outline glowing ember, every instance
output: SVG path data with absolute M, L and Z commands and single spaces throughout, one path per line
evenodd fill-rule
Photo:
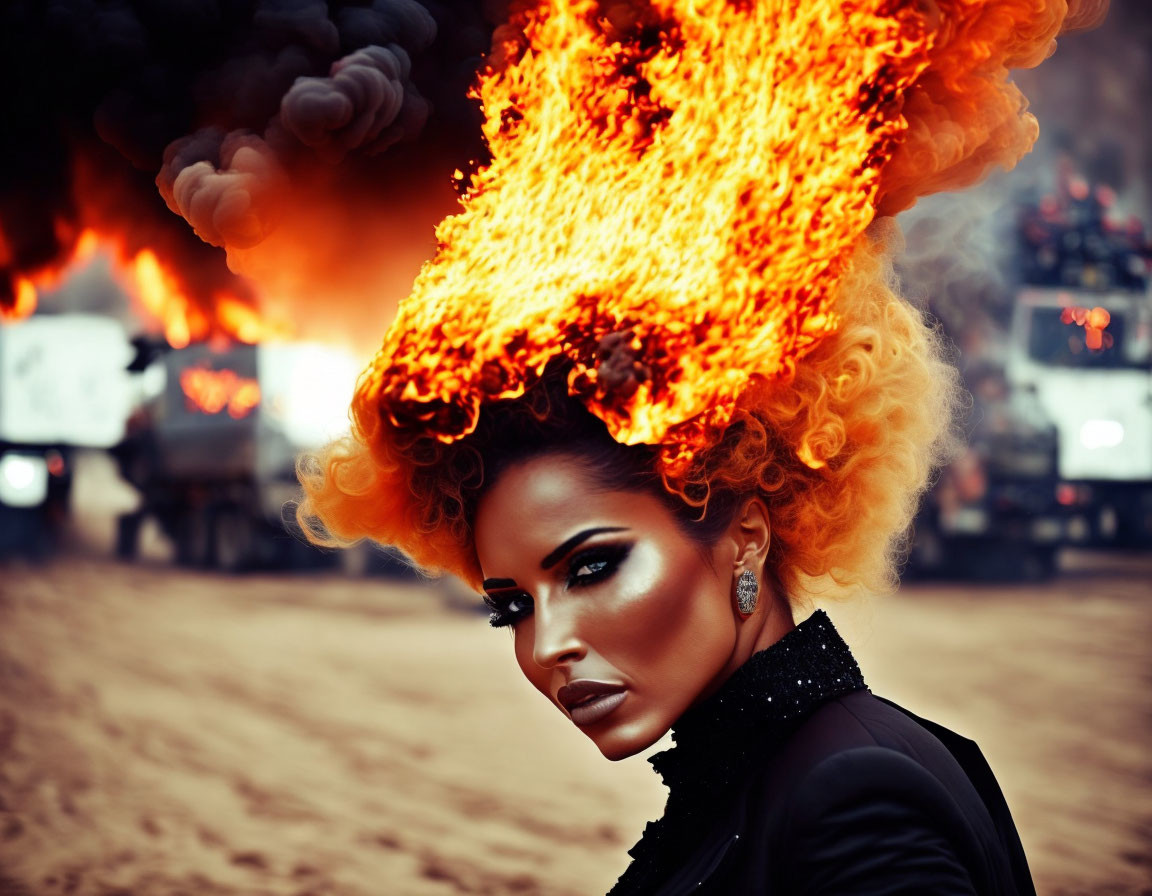
M 593 0 L 538 0 L 499 33 L 490 68 L 478 87 L 493 162 L 474 176 L 461 213 L 441 223 L 437 258 L 425 267 L 361 386 L 360 401 L 378 401 L 393 425 L 418 423 L 449 442 L 472 429 L 481 400 L 518 396 L 558 351 L 574 362 L 571 386 L 624 442 L 664 443 L 682 457 L 725 423 L 751 375 L 786 378 L 803 355 L 836 326 L 835 300 L 838 281 L 877 208 L 905 208 L 919 193 L 973 180 L 992 162 L 1011 163 L 1029 146 L 1036 130 L 1006 79 L 1007 65 L 1035 64 L 1043 58 L 1064 14 L 1065 2 L 940 1 L 933 19 L 920 4 L 894 4 L 887 0 L 809 0 L 805 3 L 656 0 L 649 7 L 601 6 Z M 611 393 L 597 377 L 598 350 L 604 336 L 626 330 L 646 378 L 625 395 Z M 986 98 L 992 111 L 975 126 L 948 127 L 965 104 L 983 109 Z
M 241 376 L 229 369 L 214 370 L 203 367 L 194 367 L 183 370 L 180 375 L 181 388 L 186 398 L 186 407 L 213 416 L 226 410 L 229 416 L 235 419 L 242 419 L 247 416 L 258 406 L 260 399 L 260 388 L 257 380 Z

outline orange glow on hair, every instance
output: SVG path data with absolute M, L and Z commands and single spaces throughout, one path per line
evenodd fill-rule
M 474 174 L 458 214 L 439 225 L 439 253 L 423 270 L 355 394 L 352 435 L 300 466 L 306 495 L 299 516 L 318 541 L 373 539 L 402 548 L 421 567 L 451 571 L 475 585 L 480 579 L 461 493 L 468 441 L 487 403 L 521 397 L 557 357 L 569 364 L 569 388 L 621 443 L 660 446 L 659 470 L 668 489 L 691 500 L 715 484 L 766 497 L 771 508 L 779 574 L 790 587 L 820 574 L 877 588 L 892 583 L 892 549 L 947 439 L 956 381 L 923 318 L 893 289 L 884 246 L 865 235 L 877 217 L 905 209 L 923 194 L 970 184 L 995 164 L 1010 168 L 1035 140 L 1036 126 L 1008 71 L 1037 64 L 1049 54 L 1063 22 L 1084 26 L 1105 4 L 1059 0 L 939 0 L 911 5 L 879 0 L 811 0 L 803 3 L 666 0 L 603 7 L 595 0 L 531 0 L 497 33 L 489 66 L 478 86 L 492 162 Z M 640 372 L 628 390 L 611 388 L 600 364 L 604 339 L 625 340 Z

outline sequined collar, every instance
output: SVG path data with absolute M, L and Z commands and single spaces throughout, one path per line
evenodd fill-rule
M 775 742 L 782 740 L 797 721 L 831 698 L 864 688 L 864 678 L 848 647 L 823 611 L 819 610 L 776 643 L 754 655 L 732 675 L 716 693 L 683 715 L 671 729 L 675 747 L 652 756 L 649 760 L 674 795 L 677 790 L 722 787 L 739 775 L 746 764 Z
M 628 851 L 633 860 L 608 896 L 633 896 L 652 893 L 698 845 L 701 831 L 710 829 L 716 816 L 728 802 L 721 795 L 733 791 L 740 781 L 749 781 L 748 768 L 764 761 L 804 717 L 828 700 L 865 687 L 863 676 L 849 650 L 824 612 L 819 610 L 774 645 L 753 655 L 717 692 L 682 716 L 672 729 L 675 747 L 652 756 L 649 760 L 670 790 L 663 818 L 648 823 L 640 840 Z

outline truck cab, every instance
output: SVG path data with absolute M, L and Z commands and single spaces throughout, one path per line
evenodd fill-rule
M 1055 426 L 1059 443 L 1057 495 L 1067 514 L 1067 542 L 1076 544 L 1143 546 L 1152 544 L 1152 296 L 1146 291 L 1129 290 L 1095 291 L 1029 286 L 1020 291 L 1013 315 L 1007 370 L 1010 386 L 1033 394 Z M 1103 307 L 1110 316 L 1105 344 L 1097 350 L 1088 347 L 1083 329 L 1067 321 L 1066 308 Z

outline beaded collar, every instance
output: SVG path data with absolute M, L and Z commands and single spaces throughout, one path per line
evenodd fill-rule
M 634 860 L 610 894 L 652 892 L 651 881 L 660 879 L 668 870 L 667 864 L 692 843 L 711 811 L 723 802 L 716 797 L 746 777 L 744 772 L 786 738 L 796 724 L 827 700 L 865 688 L 864 678 L 848 647 L 823 611 L 819 610 L 776 643 L 754 655 L 730 677 L 717 692 L 684 714 L 671 728 L 675 747 L 653 755 L 649 760 L 670 791 L 664 817 L 647 825 L 641 839 L 628 853 Z
M 750 749 L 783 739 L 794 723 L 828 700 L 865 687 L 863 676 L 850 651 L 824 611 L 819 610 L 773 645 L 755 654 L 726 681 L 720 690 L 684 714 L 672 727 L 673 748 L 651 756 L 649 760 L 671 790 L 700 781 L 701 773 L 711 769 L 721 774 L 708 774 L 708 786 L 726 783 L 733 773 L 738 775 Z M 709 760 L 702 766 L 698 759 L 705 754 Z

